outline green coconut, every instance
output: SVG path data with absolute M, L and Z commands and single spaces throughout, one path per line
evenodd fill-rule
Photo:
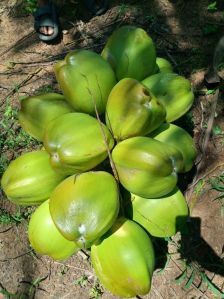
M 90 170 L 99 164 L 108 156 L 107 147 L 104 141 L 106 141 L 110 150 L 113 147 L 114 143 L 113 137 L 106 126 L 102 123 L 100 124 L 97 119 L 87 114 L 81 113 L 69 113 L 59 117 L 50 123 L 45 131 L 44 144 L 45 149 L 49 152 L 51 164 L 54 169 L 62 173 L 69 175 Z
M 154 44 L 150 36 L 143 29 L 132 26 L 127 26 L 127 25 L 119 28 L 112 33 L 107 42 L 101 54 L 103 58 L 109 62 L 114 70 L 118 80 L 125 78 L 133 78 L 138 80 L 142 80 L 153 73 L 156 63 L 156 52 Z
M 29 222 L 28 229 L 28 235 L 30 243 L 32 247 L 36 252 L 40 254 L 49 256 L 55 260 L 64 260 L 68 258 L 79 250 L 79 247 L 75 243 L 64 238 L 58 230 L 55 225 L 51 217 L 49 209 L 49 201 L 47 200 L 38 207 L 32 215 Z
M 193 166 L 194 165 L 194 161 L 197 155 L 197 151 L 192 137 L 190 136 L 188 132 L 183 129 L 182 128 L 175 125 L 174 124 L 164 123 L 156 130 L 150 134 L 151 137 L 173 147 L 182 154 L 183 162 L 182 168 L 180 168 L 178 172 L 186 172 L 190 170 Z
M 139 224 L 147 230 L 152 236 L 159 237 L 168 237 L 172 236 L 180 229 L 184 228 L 188 215 L 188 207 L 185 199 L 183 195 L 179 189 L 175 188 L 172 192 L 165 196 L 158 198 L 143 198 L 133 194 L 131 195 L 131 199 L 126 207 L 126 211 L 128 211 L 128 216 Z
M 46 127 L 49 123 L 52 120 L 63 114 L 71 112 L 74 110 L 65 100 L 64 96 L 56 93 L 47 93 L 45 94 L 37 95 L 29 97 L 22 99 L 21 104 L 21 108 L 18 115 L 20 125 L 30 135 L 38 140 L 42 141 L 44 136 L 44 132 Z
M 166 116 L 166 122 L 172 122 L 179 118 L 187 112 L 191 107 L 193 103 L 194 97 L 192 90 L 190 81 L 179 75 L 172 73 L 158 73 L 146 78 L 142 82 L 145 86 L 149 88 L 151 91 L 164 106 L 166 110 L 167 115 Z
M 122 141 L 116 145 L 112 152 L 112 157 L 116 167 L 121 184 L 130 192 L 143 197 L 151 198 L 164 196 L 173 190 L 177 182 L 177 177 L 176 168 L 169 148 L 163 143 L 148 137 L 134 137 Z
M 138 295 L 146 295 L 150 290 L 151 286 L 151 282 L 155 261 L 154 252 L 152 242 L 147 234 L 139 225 L 132 221 L 124 218 L 119 218 L 113 226 L 99 242 L 91 247 L 91 258 L 92 264 L 97 276 L 104 287 L 106 287 L 110 292 L 123 298 L 130 297 L 134 297 Z
M 125 78 L 118 82 L 111 91 L 106 108 L 106 122 L 116 140 L 122 140 L 134 136 L 145 135 L 160 126 L 165 119 L 166 113 L 165 109 L 152 94 L 149 89 L 144 86 L 143 84 L 136 80 L 131 78 Z
M 156 64 L 158 68 L 158 72 L 161 73 L 173 73 L 173 68 L 170 62 L 166 59 L 159 57 L 157 57 L 156 60 Z
M 39 204 L 44 201 L 48 199 L 51 193 L 54 189 L 65 177 L 65 175 L 59 174 L 54 171 L 51 166 L 49 160 L 50 156 L 47 152 L 42 150 L 26 153 L 22 155 L 11 162 L 4 173 L 1 182 L 2 188 L 10 201 L 20 205 L 28 205 Z
M 57 80 L 67 100 L 76 111 L 87 113 L 95 116 L 95 107 L 100 115 L 104 113 L 108 96 L 112 88 L 116 83 L 115 75 L 109 63 L 102 58 L 99 54 L 89 50 L 76 50 L 66 55 L 64 61 L 58 62 L 55 66 L 55 72 Z
M 69 240 L 74 241 L 82 248 L 88 248 L 112 226 L 117 217 L 119 209 L 119 195 L 116 181 L 112 175 L 103 171 L 98 171 L 96 172 L 88 172 L 72 176 L 66 179 L 55 189 L 50 198 L 50 212 L 53 220 L 56 226 L 64 237 Z

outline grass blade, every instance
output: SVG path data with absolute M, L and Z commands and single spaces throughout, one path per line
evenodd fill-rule
M 184 281 L 187 276 L 187 270 L 185 270 L 176 278 L 175 279 L 175 283 L 180 284 Z
M 189 289 L 194 281 L 196 273 L 195 270 L 193 270 L 187 282 L 184 287 L 185 289 Z
M 207 283 L 208 288 L 216 295 L 220 297 L 220 298 L 224 298 L 224 293 L 219 290 L 205 274 L 205 278 L 204 278 L 206 283 Z

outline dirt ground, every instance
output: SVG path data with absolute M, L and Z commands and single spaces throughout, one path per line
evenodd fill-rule
M 89 16 L 77 1 L 68 1 L 61 9 L 61 24 L 63 31 L 60 41 L 52 45 L 41 43 L 33 29 L 33 17 L 24 11 L 24 0 L 0 0 L 0 30 L 1 34 L 0 45 L 0 89 L 1 93 L 0 112 L 1 125 L 8 116 L 9 106 L 16 110 L 19 106 L 20 97 L 31 95 L 38 91 L 59 90 L 53 71 L 53 64 L 71 50 L 79 48 L 91 49 L 97 52 L 101 51 L 107 38 L 114 29 L 123 24 L 131 24 L 144 28 L 152 37 L 156 45 L 158 55 L 170 60 L 176 72 L 190 79 L 195 93 L 195 100 L 192 110 L 181 120 L 187 130 L 192 132 L 198 148 L 198 163 L 202 157 L 201 169 L 195 169 L 181 178 L 180 183 L 185 194 L 192 212 L 188 222 L 188 232 L 182 236 L 178 234 L 167 241 L 154 240 L 157 251 L 157 268 L 154 274 L 151 292 L 142 298 L 153 299 L 187 298 L 186 299 L 224 298 L 224 265 L 223 261 L 224 245 L 224 203 L 222 199 L 216 199 L 221 193 L 211 188 L 211 179 L 221 181 L 224 163 L 224 107 L 223 86 L 221 82 L 218 102 L 213 115 L 214 101 L 214 93 L 208 91 L 203 81 L 204 75 L 211 63 L 215 46 L 223 33 L 224 23 L 224 4 L 222 0 L 217 1 L 217 10 L 213 12 L 208 10 L 209 0 L 162 0 L 140 1 L 111 1 L 109 9 L 104 15 L 96 17 Z M 54 261 L 46 257 L 35 255 L 30 248 L 27 238 L 27 220 L 0 225 L 0 298 L 29 298 L 42 299 L 53 298 L 82 299 L 93 298 L 114 299 L 118 297 L 112 295 L 100 286 L 91 268 L 87 252 L 82 252 L 62 263 Z M 16 144 L 16 148 L 8 145 L 2 147 L 1 159 L 6 165 L 19 154 L 37 145 L 31 142 L 24 144 Z M 12 214 L 17 211 L 17 207 L 7 201 L 1 192 L 1 217 L 5 212 Z M 214 116 L 213 130 L 206 149 L 203 145 L 212 116 Z M 11 127 L 16 136 L 20 129 L 16 118 L 13 114 L 10 119 Z M 1 126 L 1 140 L 8 137 L 5 126 Z M 190 276 L 194 272 L 195 276 Z

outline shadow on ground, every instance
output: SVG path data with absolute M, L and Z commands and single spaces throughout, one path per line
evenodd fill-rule
M 224 276 L 224 260 L 218 256 L 210 245 L 202 238 L 201 233 L 201 219 L 198 217 L 190 217 L 187 222 L 187 233 L 183 233 L 181 240 L 179 243 L 179 250 L 178 250 L 180 254 L 182 259 L 186 261 L 187 265 L 193 262 L 198 264 L 202 269 Z M 217 236 L 218 239 L 221 236 Z
M 167 6 L 163 6 L 164 0 L 141 1 L 132 1 L 111 1 L 110 8 L 103 18 L 101 25 L 94 26 L 86 33 L 88 42 L 85 46 L 98 52 L 102 50 L 103 45 L 108 37 L 116 27 L 125 24 L 132 24 L 144 28 L 152 37 L 155 42 L 158 54 L 170 60 L 174 65 L 175 71 L 188 76 L 193 70 L 197 70 L 203 68 L 208 68 L 216 44 L 222 34 L 222 24 L 216 25 L 216 14 L 208 13 L 205 15 L 203 7 L 206 7 L 208 1 L 194 1 L 170 0 Z M 201 236 L 201 219 L 190 217 L 187 222 L 187 231 L 182 232 L 182 237 L 178 244 L 179 251 L 181 259 L 185 260 L 187 264 L 196 263 L 202 268 L 219 275 L 224 276 L 224 269 L 223 260 L 217 255 L 213 249 Z M 79 8 L 71 1 L 67 1 L 61 12 L 62 29 L 72 30 L 73 41 L 54 55 L 48 56 L 47 52 L 41 62 L 55 61 L 64 57 L 67 52 L 78 47 L 82 48 L 84 38 L 76 33 L 76 21 L 81 20 L 86 24 L 89 22 L 94 24 L 98 22 L 98 18 L 93 19 L 84 12 L 83 8 Z M 14 45 L 10 45 L 14 53 L 22 51 L 28 51 L 30 46 L 41 44 L 37 36 L 33 30 L 29 27 L 29 33 L 25 36 L 18 36 L 18 40 Z M 32 24 L 31 16 L 24 14 L 23 8 L 24 2 L 20 0 L 16 4 L 9 12 L 11 21 L 20 24 L 25 20 L 29 20 L 29 25 Z M 168 248 L 167 247 L 167 242 L 161 239 L 155 239 L 155 245 L 157 256 L 157 268 L 162 268 L 166 265 Z M 32 262 L 31 258 L 24 258 L 22 269 L 24 276 L 22 282 L 25 293 L 30 289 L 30 283 L 34 279 L 35 273 L 29 266 Z M 191 172 L 184 174 L 180 181 L 180 186 L 181 190 L 185 190 L 195 173 L 195 168 Z M 55 86 L 56 81 L 53 77 L 52 73 L 47 73 L 48 79 L 50 78 L 49 84 Z M 183 121 L 189 126 L 188 131 L 192 133 L 192 127 L 189 118 Z M 224 9 L 224 2 L 220 0 L 217 3 L 217 9 Z M 174 21 L 179 26 L 173 26 Z M 101 26 L 97 33 L 95 30 Z
M 97 52 L 102 50 L 102 46 L 107 38 L 116 27 L 125 24 L 132 24 L 144 28 L 153 38 L 157 47 L 158 54 L 170 59 L 173 64 L 176 72 L 188 74 L 192 71 L 192 65 L 194 69 L 205 67 L 207 69 L 209 62 L 212 58 L 215 46 L 222 34 L 222 24 L 216 22 L 217 14 L 208 12 L 205 16 L 204 8 L 208 5 L 203 1 L 198 1 L 170 0 L 168 6 L 166 2 L 160 0 L 144 1 L 140 5 L 138 1 L 128 0 L 121 2 L 119 1 L 110 1 L 110 6 L 108 11 L 103 18 L 98 38 L 93 25 L 93 31 L 84 32 L 89 38 L 88 48 L 93 48 Z M 84 9 L 82 4 L 67 0 L 60 10 L 62 29 L 74 31 L 74 39 L 81 42 L 77 44 L 71 43 L 67 50 L 69 51 L 82 45 L 82 36 L 77 37 L 76 22 L 82 20 L 84 24 L 89 22 L 95 23 L 95 18 L 92 22 L 92 16 Z M 15 52 L 29 49 L 29 45 L 38 44 L 40 41 L 33 30 L 29 35 L 22 37 L 16 44 L 11 46 Z M 21 22 L 21 19 L 28 17 L 24 12 L 24 1 L 19 0 L 10 11 L 9 14 L 13 22 Z M 217 9 L 223 9 L 223 1 L 219 0 L 217 4 Z M 96 17 L 96 24 L 98 19 Z

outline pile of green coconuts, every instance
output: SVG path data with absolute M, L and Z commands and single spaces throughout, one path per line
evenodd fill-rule
M 178 173 L 188 172 L 192 168 L 196 154 L 196 150 L 192 137 L 182 128 L 171 123 L 185 114 L 191 108 L 194 98 L 190 82 L 183 77 L 173 73 L 171 64 L 165 59 L 156 57 L 156 51 L 153 41 L 143 29 L 132 26 L 123 26 L 113 32 L 106 43 L 101 55 L 89 50 L 76 50 L 68 54 L 65 59 L 55 64 L 54 69 L 62 94 L 52 93 L 31 96 L 22 100 L 19 115 L 19 121 L 22 128 L 32 136 L 43 143 L 43 149 L 25 153 L 11 162 L 3 175 L 1 183 L 7 198 L 15 204 L 26 206 L 37 205 L 36 209 L 31 216 L 28 228 L 28 235 L 31 246 L 37 253 L 49 256 L 56 260 L 65 260 L 81 249 L 90 249 L 91 262 L 97 276 L 104 287 L 114 294 L 124 298 L 147 294 L 150 290 L 155 261 L 152 237 L 164 238 L 174 235 L 184 224 L 188 215 L 188 208 L 185 198 L 177 186 Z

